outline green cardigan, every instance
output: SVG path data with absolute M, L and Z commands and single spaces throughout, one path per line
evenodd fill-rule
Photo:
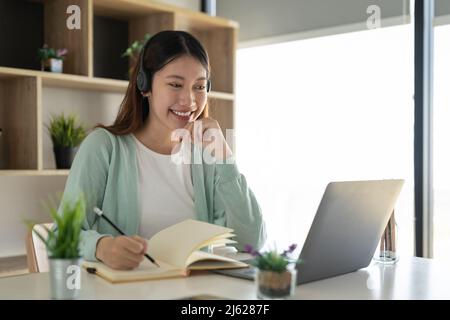
M 136 152 L 136 145 L 131 135 L 117 136 L 104 129 L 95 129 L 82 143 L 73 162 L 66 184 L 62 201 L 73 201 L 82 191 L 86 201 L 86 216 L 83 226 L 82 237 L 80 248 L 83 258 L 90 261 L 97 261 L 95 253 L 98 240 L 105 235 L 118 235 L 118 233 L 102 219 L 98 219 L 93 210 L 94 206 L 100 207 L 127 235 L 134 235 L 138 233 L 140 221 L 138 183 L 138 170 Z M 265 224 L 258 204 L 253 193 L 247 185 L 245 177 L 239 173 L 236 164 L 207 164 L 201 156 L 201 149 L 193 147 L 192 157 L 196 157 L 191 167 L 194 192 L 194 201 L 197 219 L 234 229 L 238 250 L 242 250 L 245 244 L 250 244 L 257 248 L 261 248 L 266 238 Z

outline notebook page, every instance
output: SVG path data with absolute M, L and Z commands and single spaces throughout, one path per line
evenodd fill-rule
M 220 245 L 235 244 L 237 243 L 237 241 L 225 238 L 226 239 L 219 239 L 219 238 L 216 240 L 206 241 L 202 243 L 195 248 L 195 250 L 200 250 L 200 249 L 208 246 L 209 245 L 218 246 Z
M 183 269 L 190 254 L 200 245 L 218 236 L 232 232 L 232 229 L 219 226 L 195 220 L 189 219 L 166 228 L 155 235 L 148 241 L 148 254 L 157 259 L 165 262 L 179 269 Z
M 214 269 L 237 268 L 248 267 L 248 264 L 244 263 L 228 257 L 222 256 L 200 251 L 194 251 L 188 259 L 186 263 L 186 268 L 188 267 L 192 270 L 201 270 Z

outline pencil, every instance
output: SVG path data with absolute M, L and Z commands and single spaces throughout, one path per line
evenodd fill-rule
M 97 207 L 94 207 L 94 211 L 98 216 L 103 218 L 114 228 L 122 235 L 126 236 L 126 234 L 120 229 L 105 215 L 104 214 L 102 210 Z M 157 266 L 160 267 L 158 263 L 149 255 L 146 252 L 145 257 Z

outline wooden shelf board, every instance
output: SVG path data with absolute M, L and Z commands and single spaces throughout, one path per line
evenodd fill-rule
M 206 14 L 198 12 L 193 12 L 190 11 L 186 12 L 176 12 L 176 19 L 177 29 L 194 30 L 206 30 L 211 31 L 215 29 L 224 28 L 237 28 L 240 26 L 237 22 L 218 17 L 212 17 Z
M 231 93 L 222 92 L 212 91 L 209 93 L 209 97 L 213 99 L 224 100 L 228 100 L 232 101 L 235 99 L 235 95 Z
M 68 88 L 72 88 L 113 92 L 121 93 L 125 93 L 128 86 L 128 81 L 102 78 L 88 77 L 84 76 L 68 75 L 49 75 L 43 76 L 42 80 L 44 86 L 51 86 Z
M 155 3 L 149 3 L 148 1 L 124 0 L 119 1 L 113 0 L 94 0 L 93 6 L 94 8 L 94 14 L 104 16 L 125 20 L 138 17 L 142 17 L 150 14 L 161 13 L 169 13 L 171 12 L 166 5 Z
M 94 14 L 105 16 L 119 18 L 117 19 L 127 20 L 131 18 L 146 16 L 146 15 L 158 13 L 173 13 L 180 16 L 185 20 L 188 20 L 190 25 L 193 27 L 203 28 L 226 27 L 236 28 L 239 26 L 237 22 L 219 17 L 212 17 L 204 13 L 191 10 L 176 6 L 144 0 L 93 0 Z
M 0 170 L 0 176 L 68 176 L 70 170 L 60 170 L 54 169 L 56 170 Z
M 0 258 L 0 277 L 4 277 L 21 275 L 29 273 L 27 265 L 27 259 L 26 255 L 19 255 L 21 256 L 5 257 Z
M 44 86 L 54 86 L 59 87 L 81 89 L 125 93 L 126 89 L 128 85 L 128 81 L 111 79 L 90 77 L 86 76 L 68 74 L 54 73 L 34 70 L 4 67 L 0 67 L 0 79 L 7 79 L 21 77 L 40 77 Z

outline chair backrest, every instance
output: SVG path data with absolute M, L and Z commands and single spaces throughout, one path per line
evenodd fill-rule
M 26 242 L 27 260 L 28 268 L 30 273 L 42 272 L 46 272 L 49 270 L 46 245 L 43 242 L 35 233 L 30 230 L 27 235 Z M 45 228 L 50 229 L 53 227 L 53 223 L 47 223 L 43 224 L 37 224 L 32 228 L 41 235 L 46 238 L 48 234 Z

